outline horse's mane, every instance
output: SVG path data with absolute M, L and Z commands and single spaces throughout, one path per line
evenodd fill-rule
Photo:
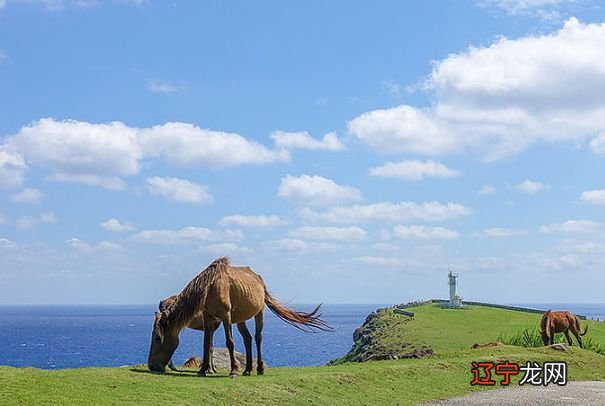
M 166 328 L 173 328 L 182 329 L 201 309 L 205 303 L 207 292 L 207 287 L 215 281 L 222 271 L 228 270 L 230 263 L 228 257 L 221 257 L 213 262 L 190 281 L 169 306 L 161 312 L 161 318 Z

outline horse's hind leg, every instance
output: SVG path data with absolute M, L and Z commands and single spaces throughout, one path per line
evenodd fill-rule
M 566 330 L 565 329 L 564 334 L 568 342 L 569 346 L 572 346 L 573 345 L 572 340 L 569 334 L 569 330 Z
M 264 321 L 264 307 L 255 317 L 255 339 L 257 350 L 257 375 L 264 375 L 265 367 L 262 356 L 262 351 L 261 347 L 262 341 L 262 332 Z
M 246 364 L 245 369 L 243 373 L 244 376 L 249 376 L 252 370 L 252 337 L 247 327 L 245 321 L 237 324 L 238 329 L 243 338 L 246 354 Z

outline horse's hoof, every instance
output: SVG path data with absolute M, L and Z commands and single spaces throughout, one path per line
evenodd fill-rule
M 198 377 L 206 377 L 206 375 L 207 375 L 205 371 L 199 371 L 197 374 Z
M 257 370 L 257 375 L 264 375 L 264 370 Z
M 241 374 L 244 376 L 250 376 L 251 374 L 251 372 L 249 371 L 245 371 Z
M 229 376 L 229 378 L 233 378 L 231 379 L 238 377 L 238 374 L 235 372 L 231 372 Z

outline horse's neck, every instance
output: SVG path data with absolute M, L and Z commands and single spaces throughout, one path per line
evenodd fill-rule
M 204 306 L 206 300 L 206 296 L 210 288 L 213 284 L 220 283 L 222 273 L 227 267 L 223 266 L 205 270 L 194 278 L 176 298 L 174 304 L 170 307 L 167 320 L 171 325 L 175 325 L 179 330 L 186 326 Z
M 193 319 L 196 314 L 198 310 L 198 306 L 192 306 L 190 301 L 188 301 L 186 296 L 178 295 L 175 301 L 168 311 L 166 315 L 168 323 L 172 328 L 176 328 L 179 332 Z

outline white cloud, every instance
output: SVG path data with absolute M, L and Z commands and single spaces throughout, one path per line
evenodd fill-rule
M 142 130 L 140 136 L 140 142 L 146 156 L 153 157 L 163 157 L 172 164 L 196 166 L 205 165 L 217 168 L 229 167 L 247 164 L 263 164 L 289 161 L 291 155 L 285 150 L 271 150 L 256 142 L 245 138 L 238 134 L 208 130 L 187 123 L 171 122 Z
M 563 232 L 568 233 L 587 233 L 599 231 L 603 228 L 601 223 L 589 220 L 569 220 L 562 223 L 557 223 L 540 227 L 540 232 L 545 233 Z
M 362 194 L 358 189 L 348 186 L 339 185 L 332 180 L 321 176 L 311 176 L 306 174 L 299 177 L 288 175 L 282 178 L 278 192 L 278 196 L 303 204 L 316 205 L 326 205 L 350 202 L 354 202 L 362 200 Z
M 546 142 L 561 142 L 578 143 L 605 131 L 605 100 L 602 96 L 605 92 L 605 59 L 601 56 L 605 45 L 605 24 L 583 24 L 572 17 L 560 30 L 548 35 L 531 35 L 517 39 L 501 38 L 488 47 L 473 47 L 434 63 L 432 71 L 425 83 L 425 88 L 434 95 L 435 102 L 426 109 L 403 105 L 388 109 L 367 112 L 350 121 L 348 127 L 351 134 L 372 147 L 389 152 L 415 153 L 433 156 L 461 152 L 471 152 L 486 160 L 495 160 L 518 153 L 537 143 Z
M 358 227 L 330 227 L 308 226 L 300 227 L 289 232 L 289 236 L 299 239 L 307 240 L 330 241 L 356 241 L 365 239 L 367 235 L 366 231 Z
M 175 230 L 144 230 L 132 236 L 133 240 L 152 243 L 167 244 L 207 241 L 238 241 L 243 239 L 243 233 L 239 230 L 212 230 L 207 228 L 190 226 Z
M 51 212 L 43 213 L 37 216 L 24 216 L 18 219 L 16 224 L 19 229 L 26 230 L 31 229 L 35 227 L 40 224 L 49 224 L 56 223 L 58 220 L 55 214 Z
M 389 109 L 377 110 L 364 113 L 350 121 L 348 125 L 349 132 L 360 140 L 377 149 L 386 152 L 402 152 L 426 155 L 437 155 L 457 149 L 455 140 L 446 134 L 440 123 L 435 122 L 431 112 L 417 109 L 411 106 L 403 105 Z
M 522 192 L 528 194 L 535 194 L 546 189 L 548 189 L 548 186 L 540 182 L 528 180 L 526 180 L 521 183 L 517 185 L 517 189 Z
M 52 171 L 51 180 L 78 182 L 115 189 L 121 189 L 125 187 L 120 177 L 138 174 L 142 153 L 137 141 L 136 130 L 116 121 L 108 124 L 94 124 L 76 121 L 57 121 L 51 118 L 42 119 L 22 128 L 17 134 L 7 139 L 7 144 L 23 155 L 29 164 L 49 167 Z
M 294 149 L 317 150 L 328 150 L 333 151 L 344 150 L 346 147 L 339 139 L 336 133 L 332 132 L 325 134 L 323 138 L 320 140 L 313 138 L 307 131 L 299 132 L 292 132 L 276 131 L 272 133 L 271 138 L 275 141 L 275 145 L 279 148 L 290 150 Z
M 492 195 L 496 193 L 497 193 L 497 189 L 493 186 L 488 184 L 484 184 L 481 189 L 477 192 L 480 195 Z
M 446 178 L 460 176 L 460 171 L 449 168 L 442 163 L 431 160 L 422 161 L 418 160 L 409 160 L 400 162 L 388 162 L 379 167 L 369 168 L 370 175 L 375 176 L 391 178 L 399 178 L 411 181 L 420 181 L 428 177 L 435 177 Z
M 222 218 L 219 222 L 220 225 L 233 225 L 245 227 L 273 227 L 285 224 L 287 222 L 276 215 L 231 215 Z
M 398 203 L 382 202 L 372 204 L 362 205 L 343 206 L 335 207 L 323 212 L 317 212 L 307 208 L 304 208 L 299 211 L 300 216 L 306 219 L 313 221 L 321 220 L 336 223 L 352 223 L 376 221 L 389 222 L 404 222 L 416 220 L 429 221 L 440 221 L 457 218 L 468 215 L 472 212 L 471 209 L 459 204 L 453 203 L 446 203 L 432 202 L 418 203 L 406 201 Z
M 103 241 L 97 244 L 92 244 L 77 238 L 72 238 L 65 241 L 67 245 L 76 250 L 85 253 L 90 253 L 102 251 L 106 252 L 109 251 L 117 251 L 123 248 L 121 245 L 107 241 Z
M 479 238 L 483 237 L 492 238 L 502 238 L 518 236 L 526 235 L 528 231 L 523 229 L 496 227 L 491 228 L 487 228 L 480 233 L 474 233 L 473 236 Z
M 0 188 L 9 188 L 21 186 L 23 182 L 24 174 L 26 172 L 27 168 L 25 161 L 21 155 L 7 150 L 3 150 L 0 145 Z
M 10 240 L 6 238 L 0 238 L 0 249 L 3 248 L 14 248 L 16 245 Z
M 21 203 L 30 204 L 37 203 L 41 200 L 44 195 L 40 190 L 32 188 L 27 188 L 11 196 L 11 200 L 16 203 Z
M 601 243 L 596 243 L 593 241 L 586 241 L 574 239 L 567 239 L 562 242 L 561 247 L 560 247 L 562 251 L 570 253 L 578 253 L 584 255 L 602 255 L 605 250 L 605 246 Z
M 513 16 L 520 15 L 535 15 L 542 18 L 551 19 L 559 15 L 558 7 L 566 3 L 569 4 L 574 2 L 574 0 L 493 0 L 477 0 L 477 3 L 482 7 L 494 7 L 500 9 Z
M 386 80 L 382 82 L 382 89 L 392 96 L 396 97 L 400 96 L 401 92 L 401 86 L 397 83 L 393 81 L 389 80 Z
M 160 196 L 171 201 L 186 203 L 210 203 L 214 201 L 211 195 L 210 195 L 206 186 L 194 183 L 187 180 L 169 177 L 153 177 L 146 179 L 147 187 L 148 190 L 151 195 Z
M 593 139 L 590 143 L 590 147 L 593 151 L 595 153 L 601 155 L 605 155 L 605 132 L 603 133 Z
M 161 81 L 150 81 L 148 84 L 148 89 L 153 93 L 161 93 L 165 94 L 178 92 L 182 91 L 186 89 L 186 85 L 182 84 L 176 84 L 171 82 Z
M 280 251 L 298 253 L 310 253 L 330 251 L 335 249 L 334 244 L 323 242 L 307 242 L 299 239 L 287 238 L 283 238 L 283 239 L 264 241 L 263 246 L 272 251 Z
M 134 230 L 134 226 L 132 224 L 128 223 L 121 223 L 118 219 L 114 218 L 110 218 L 110 219 L 102 223 L 101 222 L 101 227 L 105 229 L 106 230 L 116 232 L 123 232 L 130 231 Z
M 266 241 L 264 245 L 273 250 L 282 251 L 302 251 L 308 248 L 308 244 L 304 241 L 296 239 L 283 238 L 283 239 Z
M 30 4 L 35 6 L 39 6 L 49 11 L 59 11 L 64 9 L 70 7 L 84 8 L 94 6 L 99 4 L 99 0 L 2 0 L 0 3 L 0 9 L 11 3 L 15 3 Z
M 238 245 L 231 242 L 225 242 L 225 243 L 202 245 L 199 249 L 202 252 L 207 252 L 219 256 L 224 256 L 238 254 L 250 254 L 254 252 L 253 250 L 247 247 L 241 247 Z
M 380 242 L 378 243 L 372 244 L 371 248 L 377 251 L 396 252 L 401 248 L 396 244 L 388 242 Z
M 370 256 L 362 256 L 353 258 L 354 261 L 365 265 L 392 268 L 396 268 L 401 267 L 407 265 L 405 261 L 400 258 L 394 257 Z
M 409 226 L 397 225 L 393 228 L 393 236 L 402 239 L 419 239 L 423 240 L 430 239 L 456 239 L 459 237 L 459 233 L 453 230 L 441 227 L 429 227 L 417 225 Z
M 101 0 L 0 0 L 0 10 L 4 8 L 9 4 L 18 3 L 41 7 L 46 10 L 52 12 L 58 12 L 68 8 L 89 8 L 103 4 Z M 114 3 L 121 4 L 132 4 L 138 6 L 144 4 L 148 0 L 114 0 Z
M 605 189 L 600 189 L 602 190 L 593 190 L 585 191 L 581 193 L 580 200 L 586 203 L 597 204 L 605 204 Z
M 212 253 L 213 255 L 222 256 L 238 254 L 249 254 L 254 253 L 252 249 L 245 247 L 241 247 L 234 243 L 219 243 L 217 244 L 211 244 L 200 246 L 200 251 L 205 252 Z
M 237 134 L 206 130 L 187 123 L 170 123 L 142 129 L 128 126 L 120 122 L 98 124 L 72 120 L 59 121 L 52 118 L 44 118 L 23 127 L 14 135 L 5 138 L 4 144 L 0 146 L 0 186 L 12 187 L 21 185 L 27 166 L 40 166 L 50 169 L 49 180 L 81 183 L 113 189 L 123 189 L 127 186 L 122 178 L 138 174 L 142 160 L 165 159 L 171 164 L 198 166 L 204 165 L 217 168 L 249 164 L 262 164 L 287 161 L 291 158 L 286 150 L 272 150 Z

